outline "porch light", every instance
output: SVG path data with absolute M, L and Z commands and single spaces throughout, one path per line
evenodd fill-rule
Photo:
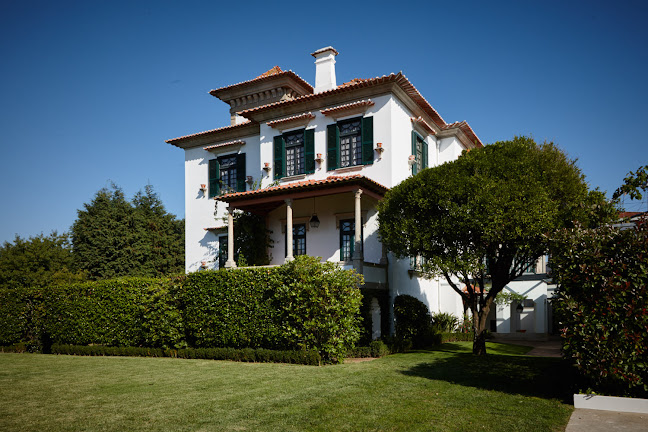
M 516 308 L 516 310 L 518 313 L 522 313 L 524 308 L 522 304 L 520 303 L 519 303 Z
M 320 224 L 320 220 L 319 219 L 315 213 L 313 213 L 309 223 L 312 228 L 318 228 Z

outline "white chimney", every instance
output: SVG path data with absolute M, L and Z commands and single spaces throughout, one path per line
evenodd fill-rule
M 318 50 L 311 54 L 311 55 L 315 57 L 316 72 L 314 93 L 318 93 L 336 88 L 335 62 L 335 57 L 339 54 L 333 47 L 329 46 Z

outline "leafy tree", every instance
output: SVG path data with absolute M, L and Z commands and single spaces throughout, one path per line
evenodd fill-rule
M 624 181 L 623 185 L 616 190 L 613 195 L 613 199 L 616 200 L 620 199 L 623 195 L 628 195 L 631 200 L 642 200 L 644 194 L 648 189 L 648 165 L 639 167 L 635 172 L 629 172 Z
M 30 288 L 38 288 L 54 284 L 84 280 L 84 274 L 76 269 L 73 258 L 68 234 L 59 234 L 53 231 L 49 236 L 39 235 L 26 240 L 17 235 L 13 243 L 5 242 L 0 249 L 0 287 L 12 289 L 21 287 Z
M 86 271 L 92 279 L 104 279 L 125 276 L 141 276 L 154 277 L 183 271 L 184 254 L 184 222 L 167 213 L 161 201 L 150 185 L 135 195 L 131 202 L 127 201 L 122 190 L 113 184 L 110 189 L 106 188 L 99 190 L 90 204 L 84 204 L 84 210 L 79 210 L 77 219 L 72 226 L 72 235 L 73 253 L 78 267 Z
M 441 275 L 469 306 L 472 313 L 474 335 L 473 354 L 485 355 L 486 319 L 497 294 L 511 281 L 521 276 L 527 266 L 546 253 L 550 234 L 559 228 L 571 226 L 578 220 L 587 225 L 610 219 L 615 212 L 599 190 L 589 191 L 583 175 L 573 162 L 552 143 L 537 144 L 530 138 L 516 137 L 511 141 L 500 142 L 462 154 L 457 160 L 424 170 L 391 189 L 379 204 L 379 230 L 383 243 L 398 257 L 419 256 L 423 258 L 422 272 L 428 276 Z

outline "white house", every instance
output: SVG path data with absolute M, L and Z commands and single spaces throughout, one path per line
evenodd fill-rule
M 460 297 L 442 281 L 422 279 L 410 266 L 410 259 L 399 260 L 386 253 L 377 236 L 376 204 L 387 190 L 423 168 L 456 159 L 463 150 L 483 145 L 466 121 L 448 124 L 402 73 L 366 79 L 356 79 L 337 85 L 335 70 L 337 51 L 332 46 L 315 51 L 315 88 L 295 73 L 275 67 L 254 79 L 214 90 L 209 93 L 230 105 L 231 125 L 166 141 L 185 150 L 186 253 L 186 272 L 194 272 L 202 268 L 235 267 L 231 215 L 237 208 L 264 216 L 275 245 L 269 250 L 272 265 L 281 264 L 299 254 L 317 256 L 363 273 L 365 281 L 364 294 L 371 296 L 375 337 L 389 327 L 389 306 L 398 294 L 408 294 L 421 299 L 433 312 L 442 311 L 461 315 L 463 310 Z M 226 249 L 228 254 L 219 260 L 219 252 Z

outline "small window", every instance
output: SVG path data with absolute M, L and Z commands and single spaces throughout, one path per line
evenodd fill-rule
M 415 158 L 415 162 L 412 166 L 412 174 L 414 175 L 428 167 L 428 146 L 424 139 L 419 134 L 412 130 L 412 154 Z
M 235 192 L 237 189 L 237 155 L 219 158 L 220 168 L 221 189 L 221 193 L 225 194 L 226 193 Z

